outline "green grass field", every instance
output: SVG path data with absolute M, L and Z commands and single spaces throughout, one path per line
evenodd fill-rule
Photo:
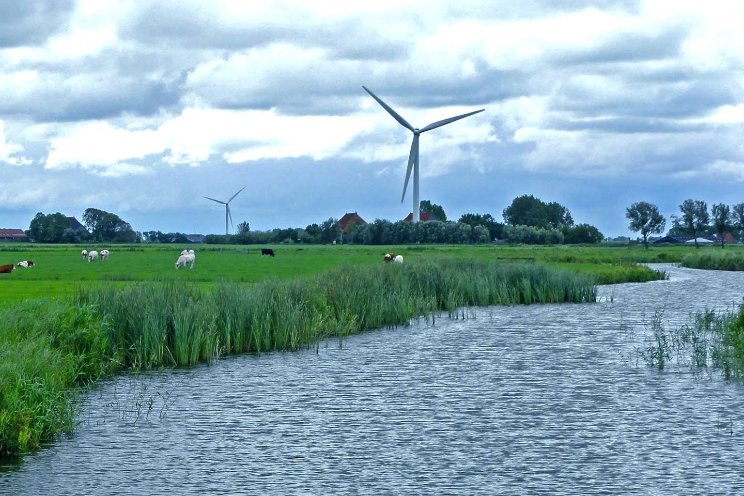
M 382 256 L 390 251 L 401 254 L 408 260 L 437 257 L 471 258 L 485 261 L 501 260 L 559 266 L 594 275 L 598 284 L 650 280 L 648 269 L 636 267 L 637 262 L 680 262 L 686 255 L 705 252 L 718 253 L 721 248 L 707 247 L 697 250 L 693 247 L 673 246 L 646 250 L 641 247 L 609 246 L 535 246 L 457 245 L 369 246 L 353 245 L 272 245 L 277 257 L 260 256 L 260 246 L 230 245 L 196 245 L 197 259 L 194 269 L 175 270 L 175 262 L 184 245 L 130 245 L 96 246 L 97 250 L 108 247 L 112 253 L 108 261 L 85 262 L 80 255 L 83 245 L 0 244 L 0 266 L 31 258 L 36 266 L 27 269 L 19 268 L 8 274 L 0 274 L 0 301 L 18 301 L 38 298 L 71 296 L 77 287 L 99 282 L 116 285 L 131 282 L 166 280 L 190 281 L 205 288 L 222 281 L 252 283 L 274 278 L 280 280 L 314 275 L 345 265 L 369 265 L 382 263 Z M 744 253 L 743 248 L 729 247 L 725 253 Z

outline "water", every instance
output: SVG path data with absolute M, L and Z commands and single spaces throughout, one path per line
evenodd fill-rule
M 744 292 L 744 273 L 696 271 L 665 266 L 672 278 L 668 281 L 601 287 L 599 303 L 467 309 L 467 318 L 414 321 L 410 327 L 375 331 L 302 352 L 232 357 L 209 366 L 115 378 L 84 397 L 79 429 L 74 434 L 0 472 L 0 494 L 29 495 L 142 494 L 154 495 L 227 494 L 463 494 L 565 494 L 741 494 L 744 484 L 744 388 L 708 374 L 694 374 L 681 363 L 661 372 L 640 361 L 636 351 L 648 336 L 654 313 L 663 308 L 663 320 L 670 328 L 688 321 L 690 312 L 714 307 L 722 310 L 740 302 Z

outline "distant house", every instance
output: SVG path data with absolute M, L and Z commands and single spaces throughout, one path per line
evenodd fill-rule
M 654 241 L 653 244 L 684 244 L 688 243 L 693 244 L 695 243 L 695 237 L 691 236 L 683 235 L 668 235 Z M 709 243 L 716 241 L 710 237 L 706 236 L 701 236 L 697 238 L 698 243 Z
M 426 212 L 420 212 L 420 221 L 424 222 L 431 221 L 440 221 L 439 217 L 432 213 Z M 413 214 L 409 213 L 407 217 L 403 221 L 411 222 L 413 218 Z
M 87 230 L 84 225 L 83 225 L 73 216 L 69 216 L 71 217 L 67 217 L 69 223 L 68 227 L 73 230 L 76 231 L 83 230 L 87 232 Z
M 348 233 L 352 226 L 355 225 L 360 226 L 368 223 L 356 213 L 358 212 L 354 212 L 350 213 L 346 213 L 338 220 L 340 232 L 344 234 Z
M 199 234 L 189 234 L 185 236 L 190 243 L 204 243 L 205 235 Z
M 31 240 L 29 238 L 22 229 L 10 229 L 0 228 L 0 242 L 26 242 Z

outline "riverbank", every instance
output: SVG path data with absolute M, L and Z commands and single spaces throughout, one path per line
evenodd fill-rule
M 567 270 L 526 263 L 508 264 L 478 260 L 445 258 L 384 265 L 343 267 L 315 276 L 282 281 L 276 279 L 249 285 L 223 281 L 207 287 L 185 281 L 153 281 L 121 285 L 100 283 L 78 288 L 73 297 L 62 299 L 30 300 L 6 307 L 0 313 L 0 454 L 16 454 L 32 451 L 61 432 L 72 431 L 75 412 L 75 390 L 111 373 L 168 366 L 185 366 L 214 359 L 224 354 L 298 349 L 312 345 L 327 337 L 344 337 L 364 330 L 403 324 L 415 316 L 442 310 L 451 312 L 461 306 L 595 301 L 596 293 L 593 277 Z

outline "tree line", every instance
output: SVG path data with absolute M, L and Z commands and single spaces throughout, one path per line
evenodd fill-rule
M 744 237 L 744 202 L 731 206 L 724 204 L 713 204 L 709 213 L 706 202 L 701 200 L 688 199 L 679 205 L 680 215 L 671 215 L 672 227 L 667 234 L 671 236 L 684 235 L 693 237 L 695 246 L 699 248 L 698 237 L 715 235 L 723 248 L 726 242 L 725 234 L 737 235 L 740 240 Z M 629 227 L 631 231 L 640 233 L 645 247 L 648 248 L 648 239 L 650 235 L 663 233 L 666 223 L 666 219 L 659 211 L 657 206 L 644 201 L 634 203 L 626 209 L 626 217 L 630 222 Z

